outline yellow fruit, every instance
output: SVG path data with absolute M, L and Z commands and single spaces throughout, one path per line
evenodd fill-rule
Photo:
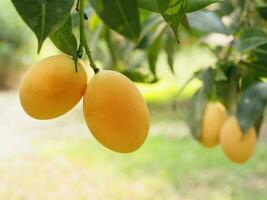
M 234 162 L 238 163 L 242 163 L 248 160 L 252 155 L 256 146 L 257 139 L 256 136 L 256 132 L 254 128 L 250 128 L 244 136 L 238 124 L 236 117 L 230 117 L 224 124 L 221 131 L 220 138 L 220 143 L 224 151 L 228 158 Z
M 49 119 L 57 117 L 67 112 L 73 108 L 79 101 L 83 95 L 85 91 L 87 83 L 87 77 L 84 69 L 82 65 L 78 62 L 78 72 L 76 72 L 74 62 L 72 58 L 68 56 L 64 55 L 58 55 L 56 56 L 52 56 L 42 60 L 29 71 L 24 78 L 21 85 L 19 93 L 20 97 L 20 101 L 23 108 L 27 114 L 34 118 L 39 119 Z
M 200 136 L 200 141 L 204 146 L 208 147 L 212 147 L 216 146 L 219 142 L 219 137 L 221 128 L 226 119 L 227 116 L 226 111 L 224 107 L 221 103 L 217 102 L 213 102 L 215 103 L 208 103 L 206 106 L 203 117 L 202 122 L 202 128 Z
M 106 70 L 98 72 L 89 82 L 83 99 L 84 116 L 89 129 L 96 139 L 107 148 L 117 152 L 126 153 L 134 151 L 142 145 L 147 136 L 149 129 L 149 115 L 147 107 L 141 94 L 133 82 L 123 75 L 117 72 Z

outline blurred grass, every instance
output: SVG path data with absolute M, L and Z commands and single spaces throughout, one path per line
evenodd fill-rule
M 261 137 L 252 159 L 243 165 L 238 165 L 231 162 L 226 158 L 220 147 L 213 149 L 207 149 L 201 146 L 189 136 L 189 131 L 184 119 L 188 108 L 185 103 L 181 103 L 176 111 L 172 110 L 170 105 L 150 105 L 151 125 L 149 137 L 143 146 L 136 152 L 129 154 L 120 154 L 110 151 L 103 147 L 94 139 L 90 136 L 82 118 L 81 107 L 68 115 L 59 119 L 45 122 L 45 126 L 31 121 L 32 125 L 20 126 L 28 138 L 31 134 L 34 153 L 25 153 L 12 156 L 6 159 L 0 158 L 0 199 L 7 200 L 29 200 L 33 199 L 44 200 L 108 200 L 197 200 L 265 200 L 267 195 L 267 145 Z M 14 148 L 21 148 L 18 143 Z
M 74 173 L 78 173 L 82 177 L 87 177 L 84 173 L 90 173 L 90 180 L 79 180 L 79 188 L 84 184 L 92 184 L 91 187 L 95 187 L 94 192 L 98 199 L 104 199 L 118 200 L 122 199 L 139 200 L 160 200 L 164 199 L 169 200 L 196 200 L 250 200 L 254 199 L 259 200 L 265 200 L 267 195 L 267 144 L 262 139 L 258 144 L 257 148 L 252 159 L 243 165 L 234 164 L 228 160 L 219 146 L 213 149 L 208 149 L 203 147 L 188 135 L 189 131 L 184 122 L 185 112 L 188 108 L 182 105 L 178 106 L 179 110 L 173 111 L 168 104 L 164 106 L 150 106 L 151 122 L 151 129 L 149 137 L 143 146 L 136 152 L 129 154 L 119 154 L 111 151 L 102 146 L 94 139 L 90 137 L 83 137 L 67 138 L 60 141 L 53 139 L 47 140 L 35 141 L 36 149 L 41 152 L 41 156 L 50 161 L 64 158 L 74 166 Z
M 126 196 L 132 193 L 131 188 L 137 180 L 145 189 L 143 194 L 137 192 L 135 198 L 128 199 L 175 199 L 179 197 L 182 199 L 236 199 L 249 200 L 253 199 L 262 200 L 266 199 L 267 193 L 267 161 L 266 154 L 267 148 L 266 144 L 260 143 L 252 160 L 244 165 L 236 165 L 227 160 L 222 151 L 219 147 L 211 150 L 205 149 L 188 137 L 180 138 L 173 138 L 163 135 L 158 135 L 150 137 L 142 148 L 136 152 L 131 154 L 118 154 L 105 149 L 93 140 L 82 139 L 71 141 L 65 141 L 58 145 L 58 143 L 48 143 L 41 148 L 44 156 L 50 159 L 55 158 L 60 155 L 68 158 L 71 163 L 75 163 L 88 169 L 98 180 L 100 175 L 102 184 L 102 189 L 109 186 L 105 185 L 105 175 L 101 176 L 103 172 L 110 173 L 108 183 L 112 183 L 111 187 L 117 190 L 118 198 L 109 195 L 108 190 L 104 196 L 109 199 L 123 199 L 121 195 L 126 194 Z M 128 182 L 129 186 L 128 191 L 120 191 L 121 181 Z

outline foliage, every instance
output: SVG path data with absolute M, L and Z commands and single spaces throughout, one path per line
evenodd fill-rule
M 72 32 L 72 21 L 70 16 L 69 16 L 62 26 L 58 29 L 50 34 L 50 38 L 57 48 L 61 50 L 63 52 L 67 54 L 75 56 L 77 51 L 77 41 L 73 33 Z
M 194 0 L 187 1 L 183 0 L 158 1 L 150 0 L 142 1 L 132 0 L 122 1 L 124 0 L 108 1 L 104 0 L 98 1 L 90 0 L 88 6 L 89 12 L 85 14 L 86 18 L 90 13 L 89 20 L 89 31 L 91 42 L 96 44 L 96 48 L 101 48 L 96 41 L 100 41 L 104 40 L 109 50 L 107 57 L 111 56 L 112 64 L 105 63 L 106 65 L 124 72 L 128 73 L 128 68 L 124 66 L 128 64 L 129 59 L 131 52 L 138 51 L 144 52 L 148 50 L 144 55 L 148 59 L 149 67 L 156 80 L 156 68 L 157 58 L 163 46 L 168 55 L 168 62 L 171 70 L 173 71 L 174 52 L 176 48 L 179 37 L 180 24 L 185 25 L 187 20 L 186 13 L 198 10 L 212 3 L 219 2 L 218 0 L 206 0 L 201 2 Z M 12 0 L 12 1 L 18 12 L 26 23 L 34 32 L 39 42 L 38 51 L 39 51 L 45 38 L 50 37 L 55 45 L 62 51 L 73 56 L 76 45 L 70 27 L 71 26 L 69 14 L 74 1 L 67 1 L 62 7 L 62 1 L 24 1 Z M 142 58 L 133 66 L 134 72 L 141 64 Z M 33 12 L 27 12 L 29 3 Z M 54 7 L 58 7 L 60 9 L 54 9 L 53 14 L 49 14 Z M 75 13 L 71 12 L 71 17 L 75 18 Z M 117 50 L 113 51 L 116 44 Z M 154 80 L 149 79 L 149 82 L 154 82 Z M 96 16 L 92 10 L 93 9 L 98 16 Z M 170 33 L 172 28 L 174 34 Z M 123 38 L 117 34 L 124 36 Z M 100 50 L 100 54 L 104 54 Z M 110 28 L 114 31 L 109 31 Z M 145 11 L 149 10 L 153 12 Z
M 216 15 L 217 20 L 221 21 L 215 26 L 212 26 L 213 22 L 204 27 L 210 30 L 207 32 L 215 32 L 220 33 L 226 36 L 232 36 L 232 41 L 223 46 L 216 46 L 214 52 L 218 57 L 218 61 L 216 65 L 211 67 L 210 79 L 209 83 L 199 77 L 203 82 L 203 88 L 208 88 L 205 93 L 208 100 L 220 100 L 227 108 L 230 114 L 237 115 L 239 123 L 243 133 L 245 134 L 249 128 L 253 126 L 259 130 L 262 120 L 263 113 L 266 103 L 265 92 L 266 83 L 261 83 L 266 76 L 265 70 L 266 54 L 265 49 L 267 40 L 265 30 L 262 26 L 266 23 L 264 5 L 260 0 L 256 3 L 249 1 L 226 1 L 211 13 Z M 197 22 L 197 18 L 193 18 L 197 27 L 201 25 Z M 203 16 L 210 12 L 197 11 L 203 13 Z M 221 19 L 228 19 L 227 24 Z M 191 115 L 197 120 L 198 115 Z
M 32 29 L 36 36 L 38 40 L 38 52 L 39 52 L 44 41 L 53 30 L 57 29 L 68 16 L 74 2 L 74 0 L 56 0 L 36 1 L 33 4 L 33 0 L 26 0 L 22 1 L 18 0 L 11 0 L 14 5 L 22 18 L 28 26 Z

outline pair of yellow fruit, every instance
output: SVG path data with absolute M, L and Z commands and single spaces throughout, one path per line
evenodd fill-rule
M 26 113 L 32 117 L 38 119 L 51 119 L 62 115 L 72 109 L 80 100 L 83 96 L 83 105 L 84 117 L 88 127 L 93 135 L 101 144 L 114 151 L 125 153 L 131 152 L 139 148 L 143 143 L 147 136 L 149 129 L 149 112 L 142 96 L 134 84 L 125 76 L 117 72 L 107 70 L 103 70 L 94 75 L 88 82 L 86 73 L 81 63 L 77 62 L 77 71 L 76 73 L 74 61 L 70 56 L 63 55 L 49 57 L 41 61 L 28 72 L 22 82 L 20 89 L 20 101 Z
M 200 136 L 200 141 L 204 146 L 209 147 L 213 147 L 220 143 L 221 146 L 228 158 L 234 162 L 238 163 L 242 163 L 248 160 L 252 155 L 256 146 L 257 138 L 256 131 L 253 127 L 248 130 L 246 134 L 243 134 L 240 128 L 236 117 L 233 116 L 227 117 L 227 113 L 223 105 L 217 101 L 213 103 L 208 103 L 205 109 L 203 117 L 202 126 L 202 130 Z

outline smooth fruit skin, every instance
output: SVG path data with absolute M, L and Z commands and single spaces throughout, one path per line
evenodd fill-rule
M 86 73 L 83 67 L 79 62 L 77 66 L 78 72 L 76 72 L 74 62 L 72 58 L 66 55 L 55 55 L 42 60 L 29 71 L 25 76 L 23 80 L 19 91 L 20 101 L 23 108 L 27 114 L 36 119 L 42 120 L 55 118 L 67 112 L 73 108 L 80 100 L 84 93 L 87 85 L 87 78 Z
M 200 136 L 200 141 L 205 147 L 209 147 L 210 148 L 216 146 L 219 142 L 219 137 L 221 129 L 227 117 L 227 114 L 225 108 L 221 103 L 217 102 L 211 102 L 206 105 L 202 121 L 202 128 Z
M 243 163 L 249 159 L 252 155 L 255 149 L 257 140 L 255 128 L 250 128 L 245 135 L 243 135 L 237 121 L 236 117 L 230 117 L 225 123 L 222 128 L 220 136 L 220 143 L 224 151 L 228 158 L 234 162 L 239 163 Z
M 83 99 L 84 117 L 89 128 L 94 137 L 102 144 L 106 147 L 114 151 L 122 153 L 128 153 L 137 150 L 143 143 L 148 135 L 149 127 L 149 113 L 144 100 L 134 83 L 129 80 L 126 76 L 114 71 L 102 70 L 95 75 L 89 82 Z

